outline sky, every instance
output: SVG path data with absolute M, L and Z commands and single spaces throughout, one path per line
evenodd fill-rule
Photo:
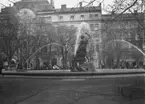
M 55 8 L 60 8 L 62 4 L 66 4 L 68 8 L 69 6 L 70 8 L 72 7 L 76 7 L 80 6 L 78 5 L 80 1 L 90 2 L 92 0 L 54 0 Z M 0 8 L 1 7 L 5 7 L 1 5 L 2 4 L 7 5 L 5 6 L 10 6 L 8 5 L 12 3 L 8 1 L 15 1 L 15 2 L 20 0 L 0 0 Z M 103 6 L 105 6 L 112 3 L 114 1 L 112 0 L 104 0 L 105 1 L 103 2 Z M 96 0 L 94 3 L 94 5 L 95 5 L 99 4 L 96 2 L 98 1 L 98 2 L 103 0 Z M 84 3 L 85 6 L 87 3 Z M 49 1 L 51 0 L 47 0 Z
M 55 0 L 55 6 L 58 8 L 60 8 L 61 4 L 67 4 L 67 7 L 74 7 L 78 6 L 78 3 L 82 1 L 90 2 L 92 0 Z M 106 5 L 109 4 L 110 4 L 114 1 L 112 0 L 104 0 L 104 4 Z M 100 2 L 98 1 L 103 1 L 103 0 L 96 0 L 96 2 L 93 3 L 95 4 L 93 5 L 98 4 L 97 1 Z M 84 2 L 84 5 L 88 4 Z

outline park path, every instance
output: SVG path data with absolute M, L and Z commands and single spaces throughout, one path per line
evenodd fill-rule
M 118 77 L 109 77 L 87 78 L 86 79 L 82 78 L 72 78 L 62 78 L 58 79 L 48 78 L 42 78 L 36 77 L 38 78 L 22 77 L 0 77 L 0 104 L 144 104 L 144 99 L 145 95 L 139 96 L 134 96 L 133 99 L 129 99 L 131 98 L 126 96 L 121 96 L 120 91 L 119 93 L 116 86 L 124 86 L 122 87 L 136 86 L 134 85 L 138 79 L 138 87 L 144 88 L 144 76 L 120 77 L 122 76 Z M 143 90 L 140 91 L 144 94 Z M 133 95 L 137 95 L 136 93 Z
M 45 90 L 34 96 L 26 100 L 19 103 L 17 104 L 138 104 L 144 104 L 145 100 L 145 99 L 141 98 L 142 99 L 133 99 L 131 100 L 128 98 L 123 97 L 115 91 L 114 87 L 114 83 L 102 83 L 100 82 L 102 81 L 106 81 L 104 80 L 100 80 L 100 81 L 96 80 L 87 80 L 77 79 L 73 80 L 69 79 L 65 80 L 63 78 L 63 82 L 61 82 L 61 84 L 55 88 Z M 126 84 L 126 86 L 129 86 L 131 84 Z M 110 81 L 108 80 L 110 82 L 112 81 L 110 79 Z

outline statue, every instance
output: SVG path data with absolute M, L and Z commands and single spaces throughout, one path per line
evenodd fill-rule
M 89 42 L 90 36 L 89 32 L 89 28 L 88 24 L 84 23 L 80 25 L 82 26 L 81 27 L 77 35 L 76 43 L 75 48 L 75 50 L 72 63 L 72 70 L 70 71 L 78 72 L 83 71 L 87 71 L 88 69 L 83 67 L 83 66 L 86 62 L 87 50 Z

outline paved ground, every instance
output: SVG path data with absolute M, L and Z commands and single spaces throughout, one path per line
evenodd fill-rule
M 4 77 L 0 76 L 0 104 L 144 104 L 145 102 L 145 97 L 144 88 L 145 84 L 143 75 L 139 75 L 141 76 L 119 77 L 100 77 L 89 79 L 82 78 L 76 79 L 78 78 L 72 79 L 63 78 L 57 79 L 53 79 L 45 77 L 41 78 L 27 77 Z

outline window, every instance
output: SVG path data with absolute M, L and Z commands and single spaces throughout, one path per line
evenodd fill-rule
M 99 28 L 99 24 L 94 24 L 94 30 L 98 30 Z
M 46 24 L 48 22 L 48 18 L 44 17 L 43 20 Z
M 131 33 L 128 33 L 128 41 L 131 41 Z
M 93 19 L 93 14 L 90 14 L 89 17 L 91 19 Z
M 76 26 L 72 25 L 69 27 L 73 28 Z
M 99 28 L 99 24 L 90 24 L 90 27 L 92 31 L 97 31 Z
M 94 29 L 94 24 L 90 24 L 90 27 L 93 32 Z
M 82 20 L 84 20 L 84 15 L 81 15 L 80 18 Z
M 137 33 L 135 36 L 135 40 L 139 40 L 139 35 Z
M 74 20 L 74 16 L 70 16 L 70 20 L 73 21 Z
M 91 14 L 89 15 L 90 19 L 97 19 L 99 15 L 97 14 Z
M 7 20 L 4 20 L 2 21 L 4 25 L 7 25 L 8 21 L 7 23 Z
M 98 14 L 95 14 L 94 17 L 97 18 L 98 18 Z
M 48 18 L 49 21 L 52 21 L 52 17 L 50 15 Z
M 63 16 L 59 16 L 59 20 L 62 21 L 63 20 Z

